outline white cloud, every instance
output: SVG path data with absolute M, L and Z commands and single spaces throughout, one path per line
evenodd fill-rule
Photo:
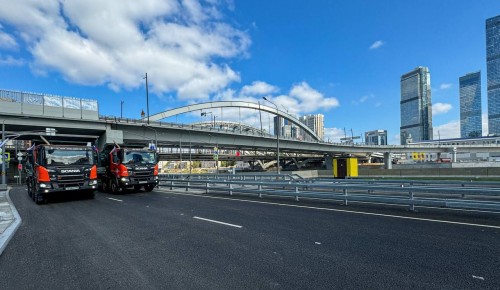
M 14 38 L 10 35 L 0 30 L 0 48 L 3 49 L 9 49 L 11 50 L 16 49 L 18 48 L 18 44 Z M 0 27 L 1 29 L 1 25 Z
M 222 13 L 224 3 L 220 1 L 185 0 L 181 1 L 169 0 L 129 1 L 117 0 L 100 1 L 96 0 L 74 0 L 18 1 L 14 4 L 7 0 L 0 0 L 0 7 L 10 7 L 0 10 L 0 23 L 7 23 L 20 33 L 18 41 L 24 42 L 33 59 L 31 66 L 35 72 L 43 75 L 55 71 L 60 72 L 67 81 L 85 85 L 107 85 L 115 90 L 123 88 L 132 89 L 144 85 L 143 74 L 148 71 L 151 90 L 159 94 L 176 92 L 181 99 L 207 99 L 209 95 L 222 89 L 241 78 L 239 74 L 225 64 L 223 60 L 245 56 L 251 41 L 247 33 L 224 21 Z
M 300 104 L 301 112 L 307 113 L 315 111 L 319 109 L 323 109 L 324 110 L 337 107 L 340 105 L 338 100 L 332 97 L 326 98 L 323 94 L 316 90 L 312 88 L 305 82 L 302 82 L 293 86 L 289 93 L 289 97 L 293 98 Z
M 452 109 L 452 105 L 451 104 L 443 103 L 437 103 L 432 105 L 432 113 L 433 117 L 435 115 L 444 114 L 448 112 Z
M 378 40 L 374 42 L 369 48 L 370 50 L 374 50 L 379 48 L 383 46 L 384 44 L 385 46 L 385 42 L 381 40 Z
M 442 125 L 437 126 L 433 128 L 433 139 L 435 140 L 444 139 L 459 138 L 460 136 L 460 122 L 458 119 Z
M 328 141 L 335 143 L 340 143 L 340 138 L 346 137 L 343 129 L 335 128 L 324 128 L 324 138 L 327 142 Z
M 452 84 L 450 83 L 442 83 L 439 88 L 440 90 L 444 90 L 448 89 L 452 87 Z
M 247 85 L 242 88 L 241 91 L 241 95 L 245 96 L 246 95 L 267 95 L 273 93 L 279 92 L 279 88 L 262 81 L 254 81 L 251 85 Z
M 365 103 L 367 100 L 375 98 L 374 97 L 374 95 L 372 94 L 368 95 L 365 95 L 361 97 L 357 100 L 353 100 L 351 104 L 358 105 Z
M 0 67 L 1 65 L 10 66 L 21 66 L 25 64 L 25 63 L 23 60 L 14 58 L 15 57 L 10 56 L 2 57 L 0 54 Z

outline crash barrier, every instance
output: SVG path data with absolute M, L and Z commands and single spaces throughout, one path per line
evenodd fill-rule
M 159 176 L 166 178 L 177 179 L 181 180 L 188 179 L 202 179 L 206 180 L 210 179 L 225 180 L 256 181 L 275 180 L 287 181 L 291 180 L 304 179 L 296 174 L 233 174 L 229 173 L 227 174 L 162 174 Z
M 205 193 L 225 193 L 231 195 L 236 194 L 256 195 L 261 198 L 265 196 L 280 196 L 291 197 L 298 201 L 301 198 L 309 198 L 341 201 L 345 206 L 350 202 L 365 202 L 398 205 L 407 205 L 412 212 L 417 206 L 481 210 L 500 211 L 500 182 L 471 182 L 456 181 L 390 180 L 328 179 L 323 178 L 313 179 L 295 179 L 290 175 L 279 176 L 275 175 L 216 175 L 162 174 L 160 178 L 160 186 L 175 188 L 183 188 L 187 191 L 195 189 L 201 190 Z M 245 179 L 237 180 L 244 177 Z

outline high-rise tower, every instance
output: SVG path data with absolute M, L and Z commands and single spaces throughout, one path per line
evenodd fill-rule
M 486 46 L 487 68 L 487 87 L 488 109 L 488 120 L 489 134 L 500 135 L 500 15 L 486 20 Z
M 459 78 L 460 96 L 460 134 L 461 138 L 470 138 L 482 136 L 481 104 L 481 72 L 476 72 L 467 74 Z
M 400 101 L 401 125 L 400 130 L 401 144 L 404 145 L 410 141 L 415 141 L 432 140 L 433 135 L 432 120 L 432 105 L 431 96 L 430 75 L 428 67 L 417 67 L 416 69 L 401 76 L 401 103 Z

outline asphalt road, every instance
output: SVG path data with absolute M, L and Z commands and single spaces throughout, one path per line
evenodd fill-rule
M 95 200 L 62 197 L 40 207 L 30 200 L 23 187 L 13 189 L 10 194 L 23 220 L 22 225 L 0 258 L 0 289 L 237 289 L 330 289 L 334 288 L 369 289 L 498 289 L 500 284 L 500 216 L 481 214 L 465 215 L 459 218 L 461 222 L 490 224 L 490 227 L 402 218 L 397 217 L 411 215 L 401 210 L 393 210 L 390 215 L 376 215 L 341 211 L 346 210 L 380 213 L 380 211 L 366 208 L 325 206 L 321 203 L 291 202 L 269 199 L 227 198 L 170 192 L 159 190 L 149 193 L 114 195 L 98 193 Z

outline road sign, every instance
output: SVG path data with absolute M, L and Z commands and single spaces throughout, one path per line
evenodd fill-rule
M 56 129 L 54 128 L 46 128 L 46 135 L 51 136 L 55 136 L 56 134 Z
M 18 170 L 22 170 L 22 164 L 18 164 Z
M 18 157 L 17 159 L 18 161 L 22 161 L 23 158 L 22 157 Z
M 18 158 L 19 157 L 22 157 L 24 155 L 22 154 L 24 153 L 21 152 L 17 153 Z

